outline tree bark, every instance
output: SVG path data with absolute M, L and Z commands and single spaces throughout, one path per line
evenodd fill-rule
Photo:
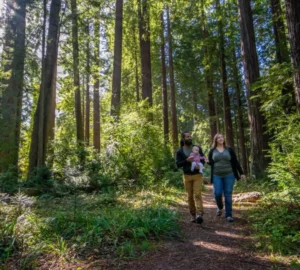
M 152 97 L 152 85 L 151 62 L 151 57 L 150 34 L 150 20 L 149 5 L 148 0 L 138 0 L 138 4 L 139 8 L 138 12 L 139 18 L 139 30 L 140 48 L 141 60 L 142 82 L 142 99 L 148 99 L 149 104 L 151 107 L 153 102 Z
M 52 0 L 50 9 L 49 24 L 49 28 L 47 38 L 47 50 L 45 58 L 45 63 L 44 74 L 42 74 L 42 80 L 40 88 L 40 93 L 36 112 L 35 112 L 33 129 L 31 139 L 31 145 L 29 157 L 29 168 L 28 172 L 31 173 L 34 168 L 38 166 L 45 166 L 46 154 L 49 135 L 51 111 L 51 107 L 53 100 L 53 95 L 55 71 L 57 63 L 59 33 L 59 17 L 61 6 L 61 0 Z M 42 136 L 42 139 L 39 137 Z
M 75 108 L 76 130 L 76 134 L 78 146 L 82 144 L 84 140 L 83 133 L 83 125 L 82 120 L 81 101 L 80 84 L 79 65 L 79 57 L 78 34 L 78 28 L 77 1 L 75 0 L 71 0 L 72 23 L 72 36 L 73 58 L 73 82 L 75 90 Z
M 257 81 L 260 77 L 258 60 L 255 41 L 255 37 L 253 23 L 252 12 L 250 4 L 250 0 L 239 0 L 239 13 L 240 21 L 241 43 L 242 56 L 244 69 L 245 84 L 247 89 L 248 109 L 248 116 L 250 124 L 251 144 L 251 173 L 258 176 L 264 173 L 264 171 L 268 164 L 268 160 L 265 152 L 268 148 L 268 137 L 266 133 L 266 120 L 260 111 L 261 104 L 258 99 L 251 99 L 255 95 L 251 90 L 251 84 Z
M 212 142 L 215 135 L 216 135 L 218 131 L 217 124 L 217 117 L 215 105 L 215 101 L 212 76 L 211 73 L 211 69 L 209 65 L 205 65 L 204 70 L 204 74 L 206 85 L 207 90 L 208 110 L 211 136 L 211 140 Z M 202 32 L 204 41 L 209 37 L 208 32 L 206 28 L 205 21 L 205 16 L 204 11 L 202 6 L 201 16 L 202 14 Z M 207 43 L 204 47 L 205 62 L 210 64 L 211 60 L 211 53 Z M 203 6 L 203 1 L 202 4 Z
M 87 40 L 86 45 L 86 56 L 87 60 L 86 69 L 86 103 L 85 127 L 85 141 L 88 146 L 90 142 L 90 92 L 89 88 L 90 78 L 90 60 L 91 56 L 90 53 L 90 49 L 89 40 Z M 90 32 L 89 29 L 90 25 L 88 23 L 87 27 L 87 31 L 88 37 Z
M 235 81 L 235 94 L 237 106 L 238 120 L 237 118 L 238 126 L 238 131 L 237 136 L 239 139 L 240 150 L 242 158 L 242 166 L 246 175 L 248 172 L 248 165 L 247 158 L 245 134 L 244 128 L 245 128 L 244 122 L 245 123 L 242 110 L 241 94 L 240 83 L 240 77 L 238 71 L 235 49 L 233 48 L 232 52 L 233 62 L 233 77 Z
M 9 78 L 2 80 L 5 87 L 2 93 L 2 102 L 1 106 L 2 114 L 2 121 L 0 141 L 0 172 L 8 169 L 10 165 L 18 167 L 18 157 L 20 137 L 22 103 L 24 75 L 25 49 L 26 6 L 26 0 L 16 0 L 7 2 L 9 14 L 6 21 L 7 23 L 5 37 L 5 41 L 3 58 L 9 61 L 4 66 L 4 72 L 9 72 Z M 12 11 L 12 17 L 10 15 Z
M 224 40 L 223 21 L 222 11 L 220 5 L 220 0 L 216 0 L 216 6 L 219 20 L 218 20 L 219 42 L 219 48 L 221 68 L 222 87 L 223 97 L 223 102 L 224 118 L 225 128 L 224 126 L 226 137 L 226 141 L 229 146 L 234 147 L 234 139 L 232 121 L 231 114 L 231 110 L 230 99 L 228 90 L 227 73 L 226 69 L 225 50 Z
M 164 23 L 164 11 L 162 11 L 161 14 L 161 70 L 162 78 L 161 76 L 162 92 L 163 113 L 163 123 L 164 139 L 165 145 L 168 143 L 169 139 L 169 127 L 168 108 L 168 103 L 167 82 L 167 74 L 166 70 L 165 53 L 165 39 L 164 34 L 165 30 Z
M 113 78 L 112 81 L 112 88 L 111 111 L 111 115 L 118 116 L 119 116 L 120 110 L 121 88 L 121 77 L 122 55 L 122 34 L 123 12 L 123 0 L 116 0 L 116 8 L 115 29 L 114 52 Z
M 285 0 L 286 6 L 286 13 L 288 28 L 290 44 L 291 52 L 291 56 L 292 62 L 294 69 L 294 84 L 295 88 L 296 100 L 297 109 L 300 110 L 300 1 L 298 0 Z
M 100 73 L 99 75 L 100 67 L 100 22 L 98 17 L 95 22 L 95 40 L 96 38 L 95 47 L 95 64 L 97 68 L 96 69 L 96 74 L 94 74 L 95 78 L 94 90 L 93 101 L 94 108 L 93 115 L 93 140 L 94 148 L 99 151 L 100 151 L 100 99 L 99 95 L 100 79 Z
M 177 115 L 176 104 L 176 92 L 174 78 L 173 54 L 172 41 L 172 36 L 170 19 L 170 15 L 169 6 L 167 6 L 167 19 L 168 39 L 169 60 L 169 66 L 170 86 L 171 106 L 171 113 L 172 133 L 172 138 L 173 148 L 174 154 L 179 145 L 178 136 Z
M 278 63 L 290 63 L 290 58 L 288 49 L 283 18 L 283 12 L 280 4 L 280 0 L 271 0 L 272 19 L 273 23 L 273 28 L 274 36 L 276 51 L 276 59 Z M 293 112 L 296 105 L 295 91 L 292 83 L 287 82 L 283 87 L 282 92 L 283 97 L 284 95 L 283 105 L 283 109 L 287 115 Z

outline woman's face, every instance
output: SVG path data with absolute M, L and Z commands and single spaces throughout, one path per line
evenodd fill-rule
M 222 145 L 224 144 L 224 137 L 222 135 L 218 135 L 216 139 L 217 144 Z

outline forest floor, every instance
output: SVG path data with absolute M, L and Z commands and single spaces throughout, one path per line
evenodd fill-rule
M 40 261 L 38 269 L 72 269 L 76 270 L 87 269 L 97 270 L 102 269 L 123 269 L 134 270 L 141 269 L 146 270 L 193 269 L 217 270 L 226 269 L 252 270 L 263 269 L 292 269 L 287 265 L 267 255 L 256 251 L 255 244 L 255 240 L 251 237 L 251 233 L 247 219 L 246 212 L 246 208 L 252 206 L 247 203 L 241 203 L 234 205 L 234 214 L 235 222 L 231 223 L 227 222 L 224 216 L 216 217 L 216 208 L 212 194 L 212 186 L 206 186 L 206 190 L 203 194 L 205 213 L 204 218 L 204 222 L 200 224 L 191 223 L 187 203 L 175 205 L 173 210 L 177 210 L 180 214 L 180 219 L 179 221 L 183 236 L 179 241 L 178 239 L 162 241 L 158 244 L 148 253 L 140 258 L 128 259 L 124 259 L 109 257 L 95 257 L 75 263 L 71 263 L 54 261 L 50 263 L 51 257 L 44 264 Z

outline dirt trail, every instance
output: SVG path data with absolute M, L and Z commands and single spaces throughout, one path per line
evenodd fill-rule
M 178 210 L 182 216 L 180 223 L 184 236 L 184 241 L 179 241 L 173 240 L 164 242 L 159 248 L 139 260 L 128 261 L 121 266 L 119 265 L 118 269 L 127 269 L 134 270 L 141 269 L 145 270 L 194 269 L 217 270 L 226 269 L 252 270 L 261 269 L 289 269 L 287 266 L 272 262 L 266 257 L 259 256 L 253 253 L 255 249 L 253 241 L 250 236 L 247 221 L 241 217 L 242 208 L 234 207 L 234 213 L 235 223 L 228 223 L 224 217 L 216 217 L 216 207 L 213 199 L 211 186 L 207 186 L 208 191 L 203 194 L 205 212 L 203 224 L 199 225 L 190 222 L 190 217 L 187 204 L 178 206 Z

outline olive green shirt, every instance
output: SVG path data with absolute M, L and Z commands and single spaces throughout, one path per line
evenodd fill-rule
M 219 152 L 216 148 L 213 152 L 212 158 L 214 161 L 214 170 L 213 174 L 216 176 L 224 176 L 228 175 L 233 174 L 232 166 L 231 161 L 231 156 L 228 150 L 226 149 L 225 148 L 223 152 Z

